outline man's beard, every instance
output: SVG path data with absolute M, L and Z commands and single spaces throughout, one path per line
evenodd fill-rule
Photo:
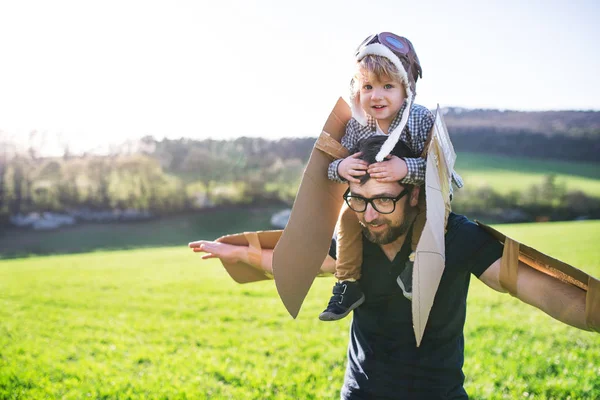
M 361 221 L 361 225 L 363 233 L 368 240 L 373 243 L 383 245 L 391 243 L 407 233 L 411 226 L 414 220 L 414 214 L 417 212 L 408 212 L 409 215 L 405 215 L 401 224 L 397 226 L 390 226 L 388 221 L 382 220 L 377 220 L 370 222 L 378 226 L 380 222 L 386 224 L 388 228 L 384 231 L 375 233 L 370 231 L 367 224 Z

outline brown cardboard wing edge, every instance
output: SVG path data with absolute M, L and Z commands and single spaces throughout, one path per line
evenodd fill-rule
M 500 279 L 501 285 L 513 295 L 516 295 L 517 266 L 519 261 L 545 274 L 580 288 L 586 292 L 586 322 L 591 331 L 600 332 L 600 281 L 587 273 L 524 244 L 520 243 L 483 223 L 476 221 L 478 225 L 499 241 L 504 244 L 504 250 L 501 262 Z
M 340 144 L 341 139 L 345 133 L 345 127 L 351 117 L 350 106 L 340 97 L 327 119 L 320 137 L 316 141 L 303 175 L 292 209 L 289 220 L 274 251 L 273 258 L 273 273 L 278 293 L 290 315 L 296 317 L 306 296 L 328 253 L 334 230 L 343 201 L 342 196 L 348 186 L 328 180 L 327 171 L 330 163 L 336 158 L 345 157 L 349 154 Z
M 247 232 L 222 236 L 215 241 L 232 245 L 245 246 L 249 246 L 250 250 L 250 257 L 260 257 L 260 253 L 262 249 L 273 249 L 281 236 L 282 232 L 281 230 Z M 250 264 L 242 262 L 231 263 L 222 260 L 220 261 L 233 280 L 239 283 L 247 283 L 265 280 L 269 280 L 273 278 L 271 274 Z

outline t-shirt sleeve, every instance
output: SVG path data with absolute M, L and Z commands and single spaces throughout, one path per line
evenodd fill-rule
M 501 243 L 486 232 L 475 223 L 463 216 L 451 213 L 448 222 L 446 240 L 446 249 L 447 263 L 449 257 L 455 257 L 456 261 L 474 275 L 478 277 L 498 259 L 502 256 L 503 247 Z
M 484 244 L 474 256 L 469 264 L 471 273 L 473 273 L 478 278 L 497 260 L 502 256 L 502 252 L 503 248 L 502 244 L 495 239 L 491 238 L 491 240 Z M 482 231 L 484 233 L 487 235 L 487 233 Z M 482 229 L 477 226 L 477 228 Z

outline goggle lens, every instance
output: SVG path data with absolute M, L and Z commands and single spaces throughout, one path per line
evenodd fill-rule
M 383 33 L 371 35 L 364 40 L 357 48 L 356 53 L 357 54 L 361 51 L 363 47 L 367 46 L 373 43 L 380 43 L 387 47 L 391 50 L 401 54 L 402 55 L 407 55 L 410 51 L 409 47 L 405 41 L 400 37 L 388 32 Z
M 405 56 L 409 53 L 410 47 L 405 38 L 401 37 L 389 32 L 385 32 L 378 34 L 378 38 L 382 44 L 394 51 L 401 54 Z
M 403 53 L 405 52 L 405 45 L 398 39 L 390 36 L 386 36 L 384 40 L 387 44 L 393 47 L 394 49 Z

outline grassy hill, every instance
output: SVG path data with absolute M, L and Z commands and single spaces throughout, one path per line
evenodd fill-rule
M 505 194 L 513 190 L 524 191 L 532 185 L 538 185 L 542 183 L 546 175 L 555 174 L 558 183 L 564 183 L 568 191 L 580 190 L 591 196 L 600 197 L 600 168 L 598 164 L 590 163 L 554 160 L 529 159 L 521 157 L 514 157 L 476 153 L 461 152 L 457 154 L 456 169 L 469 187 L 489 186 L 498 192 Z
M 280 301 L 272 281 L 238 286 L 216 260 L 202 261 L 183 246 L 122 251 L 102 251 L 86 254 L 50 256 L 0 261 L 0 399 L 86 398 L 99 399 L 321 399 L 338 397 L 344 373 L 349 318 L 337 323 L 322 323 L 316 318 L 329 297 L 332 278 L 317 279 L 297 320 L 290 319 Z M 600 399 L 600 336 L 565 326 L 509 296 L 494 292 L 473 279 L 469 300 L 466 330 L 466 388 L 473 399 L 535 398 L 540 399 Z M 502 226 L 501 231 L 600 277 L 600 221 Z

